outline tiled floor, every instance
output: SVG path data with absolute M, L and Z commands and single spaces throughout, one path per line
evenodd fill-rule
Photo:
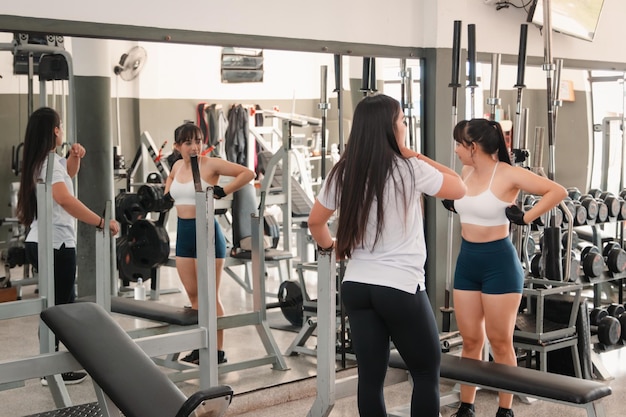
M 283 371 L 273 370 L 269 365 L 220 375 L 220 383 L 232 385 L 236 394 L 228 412 L 228 416 L 259 417 L 285 417 L 306 416 L 313 403 L 315 392 L 316 359 L 311 356 L 300 355 L 284 357 L 290 370 Z M 9 360 L 38 354 L 37 331 L 38 317 L 29 317 L 0 321 L 0 361 Z M 39 380 L 28 380 L 23 388 L 0 391 L 0 417 L 18 417 L 53 409 L 54 405 L 48 388 L 41 386 Z M 607 416 L 623 415 L 623 400 L 626 396 L 626 353 L 621 349 L 600 355 L 604 365 L 614 378 L 607 382 L 613 388 L 613 395 L 604 401 Z M 251 353 L 264 351 L 253 325 L 226 330 L 225 347 L 230 364 L 248 358 Z M 545 402 L 523 403 L 517 398 L 514 404 L 516 417 L 556 415 L 585 416 L 584 410 Z M 246 293 L 225 273 L 221 292 L 228 314 L 250 311 L 253 297 Z M 387 387 L 385 393 L 389 409 L 409 403 L 410 398 L 410 385 L 406 382 Z M 92 386 L 88 381 L 78 385 L 68 386 L 70 397 L 75 404 L 96 401 Z M 496 393 L 480 391 L 477 397 L 478 416 L 494 416 L 497 408 Z M 334 417 L 357 416 L 355 396 L 337 400 L 329 416 Z M 272 334 L 283 353 L 296 337 L 295 332 L 273 329 Z M 175 270 L 171 268 L 162 268 L 162 288 L 181 289 Z M 131 329 L 155 325 L 146 321 L 125 316 L 114 315 L 124 328 Z M 159 302 L 179 306 L 188 303 L 183 292 L 161 295 Z M 197 381 L 192 380 L 177 384 L 188 395 L 198 389 Z M 268 292 L 275 292 L 279 281 L 271 275 L 267 280 Z M 275 310 L 269 313 L 270 323 L 287 323 Z M 441 408 L 442 417 L 450 416 L 455 410 L 446 406 Z M 353 374 L 355 369 L 339 371 L 337 378 Z M 24 297 L 33 297 L 33 286 L 24 289 Z M 313 297 L 315 276 L 308 275 Z M 442 389 L 449 389 L 450 385 L 442 384 Z

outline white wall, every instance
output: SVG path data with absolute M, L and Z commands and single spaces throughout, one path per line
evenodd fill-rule
M 526 11 L 512 7 L 498 11 L 493 5 L 486 5 L 483 0 L 394 0 L 383 3 L 376 0 L 353 0 L 349 1 L 321 0 L 314 2 L 279 0 L 256 2 L 241 0 L 215 0 L 211 1 L 187 0 L 168 2 L 113 0 L 98 2 L 78 0 L 57 0 L 53 6 L 42 0 L 33 0 L 28 2 L 3 2 L 2 14 L 88 22 L 110 23 L 161 28 L 172 28 L 199 31 L 273 36 L 301 39 L 329 40 L 386 45 L 422 47 L 451 47 L 453 20 L 461 20 L 464 24 L 473 23 L 477 25 L 477 48 L 479 52 L 495 52 L 517 54 L 520 24 L 526 20 Z M 622 0 L 606 0 L 594 42 L 588 42 L 559 34 L 553 35 L 553 56 L 565 58 L 626 63 L 626 48 L 620 48 L 620 40 L 626 38 L 626 26 L 622 23 L 626 12 L 626 2 Z M 539 30 L 534 27 L 529 31 L 528 55 L 543 56 L 543 42 Z M 527 0 L 512 0 L 517 5 Z M 465 32 L 462 40 L 465 46 L 467 37 Z

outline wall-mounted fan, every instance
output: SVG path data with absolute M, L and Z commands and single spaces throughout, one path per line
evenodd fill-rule
M 120 76 L 123 80 L 128 81 L 132 80 L 137 77 L 145 64 L 147 57 L 147 52 L 142 46 L 135 46 L 126 53 L 122 55 L 118 65 L 114 67 L 114 73 Z
M 124 158 L 121 151 L 121 138 L 120 111 L 118 82 L 119 78 L 125 81 L 131 81 L 137 77 L 145 64 L 147 57 L 147 52 L 142 46 L 135 46 L 125 53 L 120 57 L 119 64 L 114 67 L 114 72 L 117 76 L 115 85 L 116 95 L 116 103 L 117 145 L 114 149 L 114 172 L 123 171 L 125 168 Z

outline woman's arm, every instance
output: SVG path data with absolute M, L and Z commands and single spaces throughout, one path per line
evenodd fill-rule
M 80 168 L 80 160 L 85 156 L 86 152 L 85 148 L 81 145 L 75 142 L 70 149 L 69 155 L 67 159 L 66 166 L 67 172 L 70 177 L 73 178 L 76 176 Z
M 525 212 L 523 218 L 525 223 L 528 224 L 557 205 L 567 196 L 567 192 L 565 188 L 559 184 L 549 179 L 534 173 L 524 168 L 518 167 L 509 167 L 515 187 L 527 193 L 543 196 L 533 206 L 529 211 Z
M 414 157 L 430 165 L 443 174 L 443 182 L 439 192 L 434 197 L 454 200 L 462 198 L 466 192 L 466 187 L 460 176 L 452 169 L 425 156 L 407 148 L 401 149 L 402 155 L 406 158 Z
M 179 167 L 182 160 L 179 160 L 175 162 L 170 171 L 170 173 L 166 179 L 164 193 L 165 194 L 169 193 L 172 182 L 176 175 L 177 170 Z
M 212 170 L 219 175 L 234 177 L 233 180 L 223 187 L 223 189 L 226 194 L 230 194 L 238 190 L 253 180 L 255 176 L 255 172 L 244 166 L 224 160 L 220 158 L 211 158 L 210 163 L 213 165 Z
M 55 202 L 71 215 L 77 219 L 87 224 L 100 228 L 104 228 L 103 218 L 91 210 L 75 197 L 70 194 L 64 182 L 57 182 L 52 185 L 52 196 Z M 111 220 L 109 227 L 113 234 L 117 234 L 119 231 L 119 226 L 115 220 Z
M 325 207 L 316 199 L 314 205 L 309 215 L 308 222 L 308 226 L 312 236 L 319 246 L 323 248 L 328 248 L 332 246 L 334 242 L 331 235 L 330 230 L 328 226 L 328 222 L 334 211 Z

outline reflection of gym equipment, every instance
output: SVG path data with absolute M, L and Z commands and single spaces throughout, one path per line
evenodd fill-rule
M 306 345 L 307 341 L 315 332 L 317 328 L 318 300 L 310 298 L 307 291 L 304 277 L 306 271 L 315 271 L 318 266 L 314 263 L 301 264 L 296 267 L 299 279 L 297 283 L 292 281 L 284 288 L 286 294 L 285 301 L 281 305 L 281 309 L 288 320 L 295 325 L 299 322 L 302 327 L 298 334 L 284 353 L 289 356 L 299 354 L 303 354 L 317 356 L 317 348 L 311 348 Z M 348 358 L 354 360 L 355 358 L 352 351 L 349 325 L 342 315 L 340 296 L 336 294 L 337 300 L 336 323 L 337 335 L 336 342 L 337 356 L 343 359 Z M 339 288 L 340 276 L 340 271 L 338 267 L 334 278 L 338 281 L 335 286 Z M 298 298 L 298 290 L 300 290 L 300 295 Z
M 281 268 L 281 281 L 288 280 L 291 272 L 291 261 L 293 257 L 291 250 L 292 217 L 297 216 L 307 216 L 313 204 L 297 181 L 285 173 L 291 172 L 291 148 L 292 128 L 296 122 L 286 118 L 283 122 L 283 146 L 268 160 L 260 154 L 260 160 L 265 164 L 264 176 L 261 183 L 260 192 L 263 197 L 259 204 L 259 216 L 263 216 L 266 204 L 276 204 L 280 206 L 282 213 L 282 225 L 277 224 L 271 228 L 278 233 L 282 232 L 283 238 L 283 250 L 275 252 L 266 251 L 264 261 L 268 263 L 280 264 Z M 251 261 L 251 254 L 247 251 L 236 251 L 235 256 L 226 257 L 224 271 L 248 292 L 252 292 L 249 270 L 247 270 L 243 280 L 231 269 L 235 265 L 245 265 Z M 244 197 L 243 206 L 251 204 L 245 202 L 252 197 Z M 241 213 L 234 214 L 241 217 Z
M 7 319 L 38 314 L 46 308 L 54 305 L 55 301 L 54 293 L 52 225 L 52 195 L 51 186 L 54 163 L 54 156 L 52 152 L 48 156 L 47 170 L 44 176 L 45 182 L 37 184 L 37 217 L 39 226 L 38 233 L 39 242 L 38 249 L 38 274 L 39 296 L 37 297 L 12 302 L 0 303 L 0 319 Z M 28 363 L 32 367 L 36 368 L 36 372 L 49 371 L 51 367 L 41 368 L 25 359 L 24 366 L 17 366 L 9 362 L 7 368 L 0 371 L 0 384 L 11 384 L 10 387 L 23 386 L 23 381 L 30 378 L 45 376 L 39 374 L 33 375 L 33 370 L 28 368 Z M 71 400 L 61 377 L 60 373 L 69 370 L 65 369 L 48 379 L 53 399 L 58 408 L 71 406 Z M 40 352 L 48 354 L 55 351 L 55 339 L 53 334 L 45 328 L 40 328 L 39 334 Z M 67 362 L 60 364 L 67 366 Z
M 611 315 L 607 309 L 594 308 L 590 313 L 590 331 L 597 336 L 599 342 L 606 347 L 616 345 L 622 338 L 622 332 L 620 320 L 613 314 L 617 313 L 613 310 Z
M 220 417 L 225 413 L 232 399 L 233 391 L 229 386 L 215 386 L 199 391 L 187 398 L 150 358 L 126 333 L 100 305 L 84 302 L 51 307 L 40 314 L 42 318 L 94 380 L 101 408 L 107 415 L 111 415 L 116 408 L 126 416 L 174 416 L 181 417 L 205 415 Z
M 157 147 L 148 131 L 144 131 L 141 135 L 140 140 L 140 146 L 137 150 L 134 158 L 130 166 L 125 170 L 116 170 L 115 174 L 122 178 L 126 178 L 127 182 L 126 190 L 131 191 L 132 187 L 143 185 L 142 183 L 133 183 L 132 181 L 139 169 L 143 164 L 144 172 L 143 178 L 148 178 L 147 166 L 144 162 L 144 151 L 148 152 L 150 158 L 158 170 L 161 178 L 159 182 L 164 183 L 169 175 L 171 169 L 163 162 L 161 153 L 163 147 Z
M 122 191 L 116 198 L 116 220 L 121 224 L 122 232 L 116 243 L 117 262 L 120 278 L 126 287 L 130 281 L 135 282 L 141 277 L 143 281 L 155 277 L 156 273 L 155 269 L 167 263 L 170 252 L 170 242 L 168 234 L 163 225 L 167 216 L 167 212 L 171 207 L 171 203 L 163 200 L 163 186 L 159 184 L 143 184 L 136 194 Z M 146 218 L 148 212 L 159 212 L 159 219 L 155 221 Z
M 176 370 L 167 375 L 174 382 L 199 378 L 201 387 L 205 387 L 217 385 L 218 373 L 225 373 L 269 364 L 278 370 L 284 370 L 288 368 L 273 338 L 266 321 L 264 297 L 263 260 L 256 250 L 252 252 L 252 268 L 254 295 L 254 311 L 217 318 L 215 307 L 216 302 L 215 281 L 215 255 L 213 242 L 214 236 L 213 223 L 214 201 L 211 187 L 202 191 L 197 161 L 192 157 L 192 170 L 196 192 L 196 243 L 198 253 L 207 253 L 206 257 L 198 259 L 198 295 L 206 294 L 198 298 L 198 311 L 185 308 L 177 308 L 152 301 L 135 300 L 121 297 L 110 297 L 110 292 L 102 291 L 104 304 L 110 303 L 111 311 L 162 323 L 161 326 L 138 330 L 132 334 L 140 337 L 148 335 L 157 335 L 160 339 L 159 353 L 155 356 L 167 354 L 166 358 L 154 358 L 156 364 Z M 215 335 L 218 329 L 235 328 L 254 325 L 266 350 L 265 356 L 217 365 L 217 344 Z M 200 366 L 188 365 L 178 362 L 179 352 L 191 349 L 199 349 Z M 262 227 L 257 217 L 252 218 L 252 247 L 261 247 Z

